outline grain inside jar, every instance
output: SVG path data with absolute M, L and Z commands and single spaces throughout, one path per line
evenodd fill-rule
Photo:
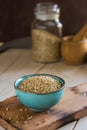
M 37 3 L 35 7 L 34 12 L 35 17 L 33 21 L 32 20 L 31 29 L 32 45 L 32 56 L 34 61 L 41 62 L 45 63 L 56 62 L 60 60 L 60 50 L 62 34 L 62 23 L 61 23 L 59 18 L 60 14 L 60 10 L 59 7 L 56 3 L 50 2 L 44 2 L 42 3 Z
M 35 29 L 33 30 L 32 31 L 32 42 L 33 42 L 32 46 L 32 50 L 33 58 L 35 61 L 42 62 L 54 62 L 59 60 L 60 58 L 60 48 L 61 42 L 60 38 L 57 37 L 57 36 L 46 31 Z

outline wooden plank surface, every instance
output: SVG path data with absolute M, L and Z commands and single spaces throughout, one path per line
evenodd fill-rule
M 64 127 L 62 127 L 57 130 L 75 130 L 73 129 L 76 123 L 76 121 L 73 122 L 68 124 L 63 126 Z
M 84 92 L 87 92 L 87 83 L 84 83 L 84 84 L 76 86 L 72 88 L 67 88 L 65 91 L 64 97 L 62 99 L 59 103 L 50 109 L 48 114 L 45 112 L 40 113 L 32 111 L 33 110 L 28 109 L 22 105 L 16 97 L 13 97 L 6 100 L 2 102 L 0 102 L 0 117 L 1 117 L 0 121 L 3 119 L 10 123 L 6 126 L 4 127 L 7 128 L 7 130 L 9 130 L 8 127 L 8 125 L 11 125 L 18 129 L 25 130 L 54 130 L 59 127 L 70 122 L 85 116 L 87 115 L 87 95 L 84 94 Z M 32 119 L 30 120 L 29 121 L 27 116 L 28 114 L 30 118 L 32 115 Z M 1 122 L 0 123 L 2 127 L 4 121 L 3 121 Z M 26 109 L 26 111 L 24 110 Z M 85 126 L 85 123 L 84 124 Z
M 49 64 L 47 64 L 37 63 L 32 60 L 32 57 L 31 50 L 16 49 L 12 49 L 0 54 L 0 102 L 8 97 L 15 95 L 13 87 L 13 84 L 16 79 L 24 75 L 30 74 L 33 73 L 45 73 L 54 74 L 60 76 L 65 79 L 66 83 L 66 86 L 71 87 L 72 87 L 79 84 L 87 81 L 87 63 L 79 66 L 70 66 L 63 63 L 62 61 L 60 62 Z M 75 122 L 72 127 L 70 124 L 64 127 L 61 127 L 61 130 L 66 130 L 66 129 L 68 130 L 68 126 L 69 126 L 69 130 L 72 130 L 70 129 L 74 128 Z M 76 123 L 80 126 L 81 123 L 80 124 L 78 120 L 78 123 Z M 85 119 L 84 120 L 86 121 L 87 123 L 87 120 Z M 84 128 L 87 129 L 87 126 Z M 83 122 L 83 119 L 82 121 L 80 121 L 80 122 Z M 0 130 L 2 130 L 1 127 Z
M 85 118 L 80 119 L 76 126 L 74 130 L 86 130 L 87 128 L 87 117 L 83 117 Z
M 13 95 L 14 93 L 13 84 L 14 86 L 14 81 L 18 78 L 24 75 L 30 74 L 33 73 L 38 73 L 38 71 L 40 71 L 45 65 L 46 64 L 37 63 L 32 60 L 32 57 L 31 50 L 23 50 L 17 49 L 19 50 L 14 49 L 16 50 L 12 50 L 6 51 L 7 52 L 1 54 L 0 57 L 0 85 L 3 86 L 2 90 L 0 92 L 1 100 L 6 99 L 4 98 L 9 97 Z M 3 90 L 3 94 L 2 92 Z M 9 89 L 6 89 L 7 88 Z
M 45 73 L 54 74 L 63 78 L 64 80 L 65 78 L 66 86 L 68 87 L 72 87 L 79 84 L 87 81 L 87 64 L 76 66 L 71 66 L 64 64 L 61 60 L 61 62 L 49 64 L 48 64 L 38 73 Z

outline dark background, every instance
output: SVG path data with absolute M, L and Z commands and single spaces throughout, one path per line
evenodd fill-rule
M 36 3 L 44 1 L 52 1 L 58 3 L 58 4 L 60 8 L 61 14 L 60 18 L 63 25 L 63 35 L 68 35 L 77 33 L 80 28 L 87 22 L 87 0 L 0 0 L 0 41 L 8 41 L 14 39 L 26 37 L 30 35 L 30 31 L 31 23 L 32 22 L 34 17 L 33 10 L 34 8 Z

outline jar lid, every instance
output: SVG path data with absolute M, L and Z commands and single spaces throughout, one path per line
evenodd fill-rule
M 54 19 L 59 17 L 60 10 L 57 4 L 52 2 L 44 2 L 40 3 L 37 3 L 34 10 L 34 13 L 37 18 L 45 20 L 48 19 Z

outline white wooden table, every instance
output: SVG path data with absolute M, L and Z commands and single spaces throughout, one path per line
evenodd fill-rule
M 87 82 L 87 63 L 79 66 L 70 66 L 63 63 L 63 61 L 62 61 L 55 63 L 46 64 L 34 62 L 32 59 L 32 54 L 30 49 L 9 49 L 10 50 L 6 51 L 5 52 L 0 54 L 0 101 L 4 100 L 5 99 L 14 95 L 15 95 L 14 87 L 14 81 L 18 78 L 25 75 L 35 73 L 45 73 L 54 74 L 63 78 L 64 80 L 65 78 L 66 86 L 67 87 L 72 87 L 81 83 L 86 82 Z M 59 130 L 87 130 L 87 117 L 85 117 L 77 121 L 75 121 L 64 126 L 58 129 Z M 0 130 L 5 130 L 1 127 L 0 125 Z

